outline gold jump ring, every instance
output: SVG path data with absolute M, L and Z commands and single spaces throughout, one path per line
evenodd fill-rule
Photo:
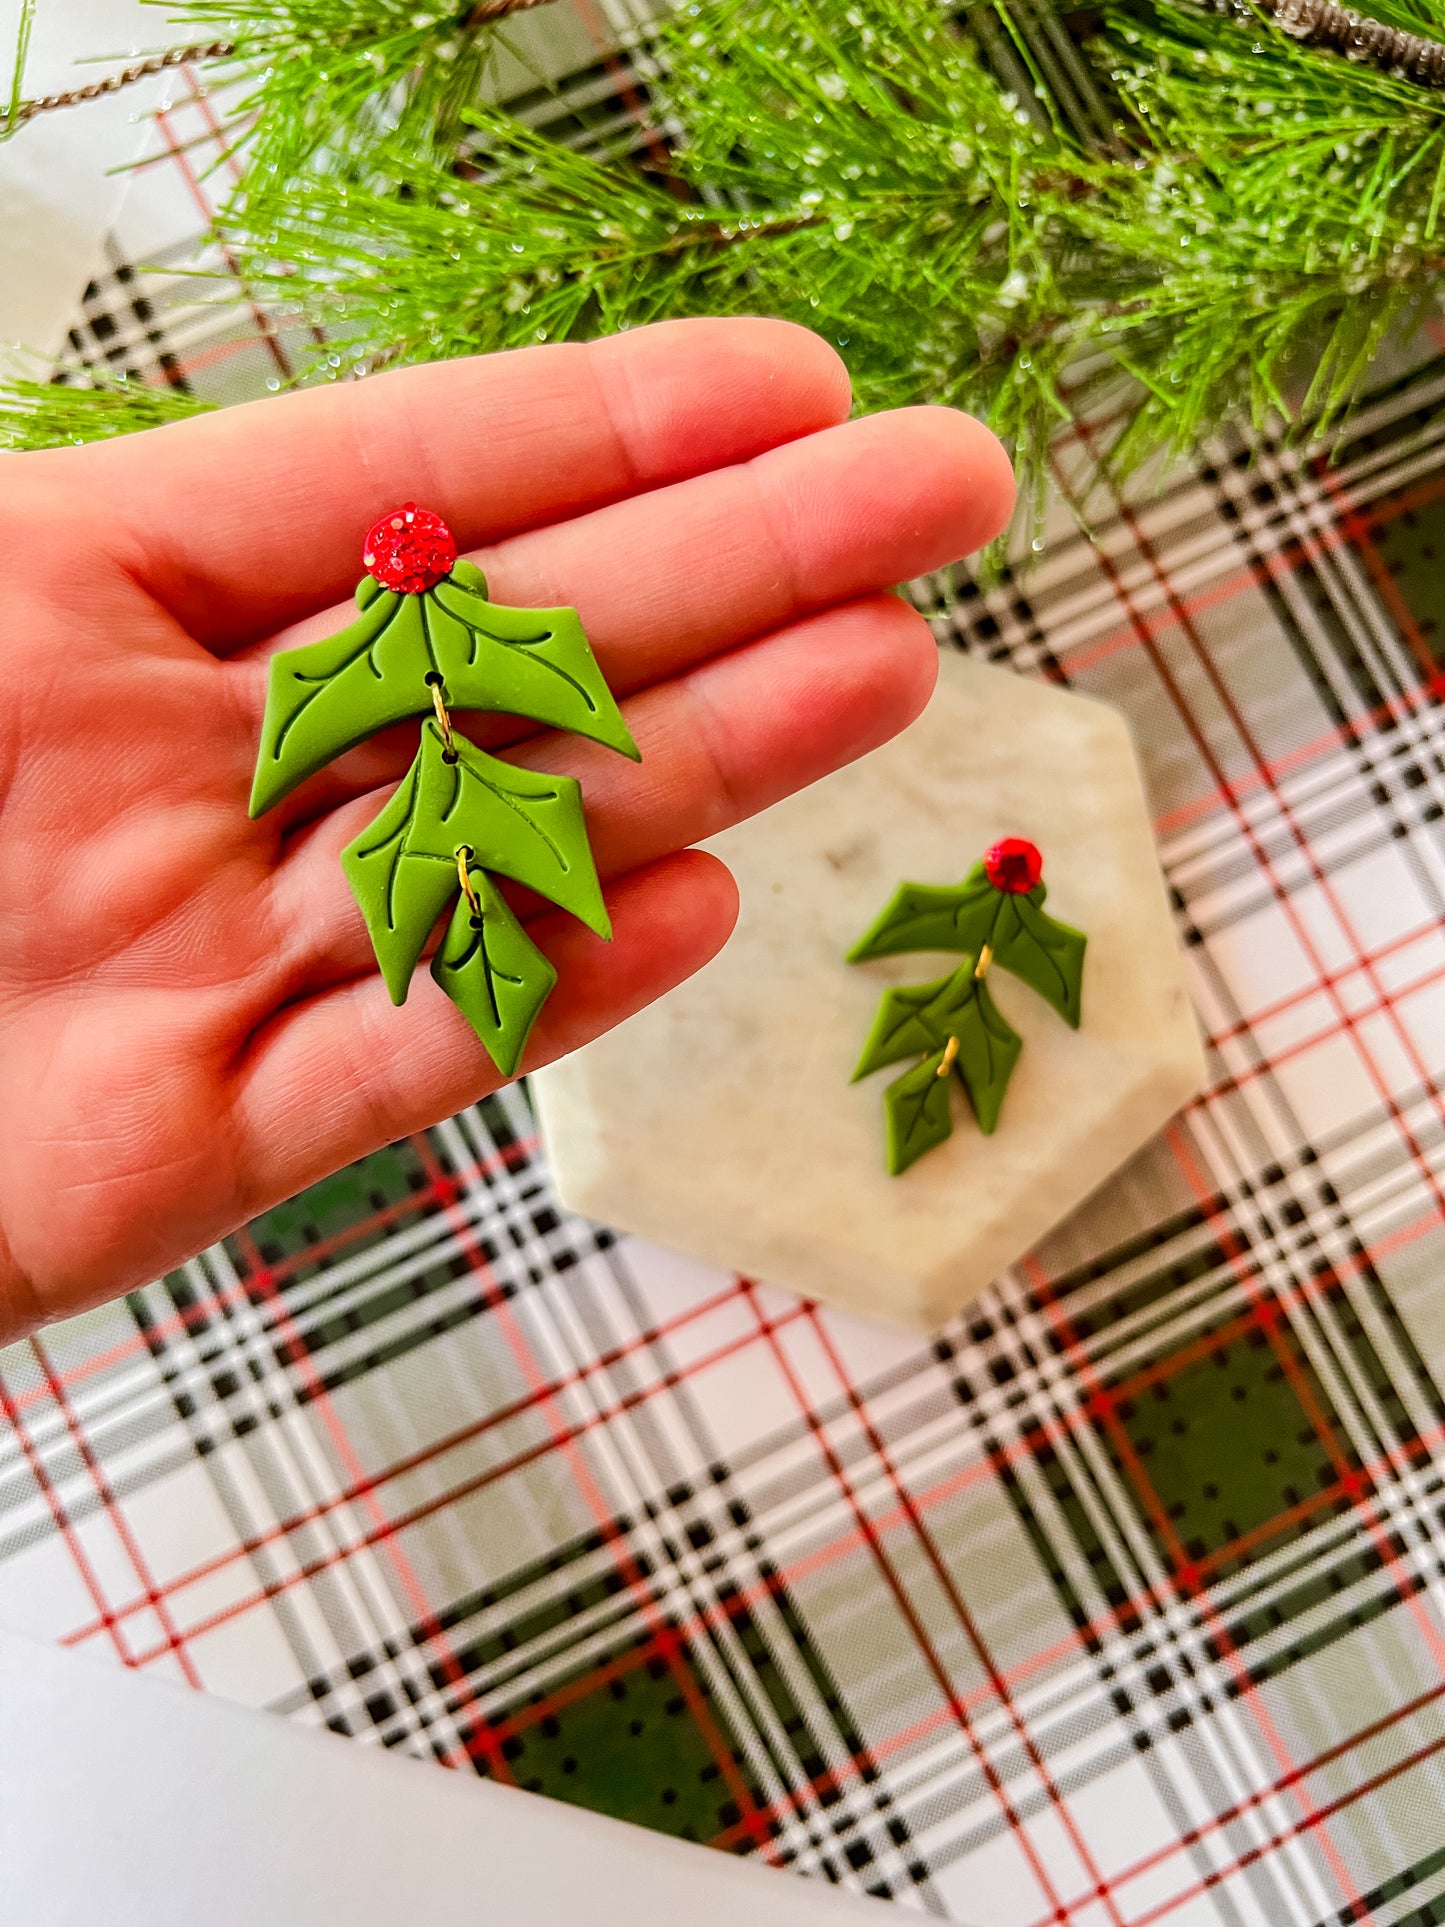
M 460 887 L 466 899 L 471 917 L 475 923 L 480 924 L 482 917 L 481 904 L 469 873 L 469 866 L 473 859 L 474 853 L 469 845 L 463 844 L 456 850 L 456 858 Z
M 431 693 L 437 720 L 443 739 L 443 759 L 450 763 L 458 760 L 454 746 L 450 715 L 443 695 L 443 683 L 439 677 L 430 681 Z

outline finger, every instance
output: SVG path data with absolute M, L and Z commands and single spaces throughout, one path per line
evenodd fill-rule
M 253 1041 L 232 1112 L 256 1190 L 246 1207 L 252 1215 L 402 1135 L 424 1128 L 485 1096 L 503 1082 L 472 1030 L 426 972 L 421 972 L 402 1008 L 394 1009 L 375 973 L 292 1007 L 275 1018 Z M 735 886 L 723 865 L 700 852 L 687 852 L 635 874 L 608 889 L 614 940 L 604 944 L 564 913 L 548 913 L 529 925 L 529 934 L 554 962 L 560 978 L 538 1021 L 523 1064 L 524 1073 L 577 1048 L 649 1003 L 707 962 L 728 938 L 738 910 Z
M 525 607 L 566 603 L 578 608 L 608 681 L 619 696 L 676 675 L 693 664 L 818 609 L 862 596 L 955 560 L 989 539 L 1006 521 L 1012 502 L 1012 479 L 1004 452 L 986 428 L 954 410 L 919 408 L 859 419 L 765 454 L 745 466 L 694 479 L 508 542 L 482 556 L 495 600 Z M 296 793 L 279 822 L 293 825 L 404 772 L 415 749 L 415 731 L 395 731 L 346 758 Z M 528 734 L 527 726 L 466 719 L 463 731 L 489 747 Z M 247 680 L 247 701 L 258 732 L 266 685 L 258 663 L 233 666 Z
M 529 743 L 513 760 L 581 777 L 591 846 L 602 877 L 615 877 L 717 833 L 888 740 L 922 711 L 937 676 L 937 648 L 925 621 L 897 597 L 881 596 L 815 617 L 723 657 L 671 684 L 656 687 L 630 702 L 626 713 L 643 753 L 636 767 L 587 742 L 555 735 Z M 369 938 L 340 868 L 340 850 L 379 812 L 385 792 L 360 797 L 316 824 L 279 867 L 273 882 L 268 925 L 284 933 L 279 996 L 293 996 L 364 972 L 370 964 Z
M 347 595 L 359 577 L 362 540 L 377 516 L 411 498 L 442 514 L 464 549 L 753 454 L 847 417 L 850 391 L 843 364 L 823 340 L 792 324 L 760 319 L 672 321 L 589 344 L 560 344 L 407 369 L 236 408 L 82 451 L 98 491 L 108 493 L 145 585 L 197 636 L 222 651 Z
M 1013 478 L 1007 455 L 987 427 L 957 410 L 919 406 L 863 417 L 769 451 L 748 462 L 512 540 L 480 557 L 494 599 L 520 606 L 576 605 L 612 688 L 622 695 L 682 672 L 689 665 L 821 608 L 892 586 L 971 554 L 1000 532 L 1013 508 Z

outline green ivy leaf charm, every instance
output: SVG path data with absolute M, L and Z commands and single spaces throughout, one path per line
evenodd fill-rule
M 887 1165 L 890 1175 L 899 1175 L 921 1156 L 947 1139 L 952 1130 L 948 1080 L 943 1051 L 938 1051 L 888 1085 L 884 1094 L 886 1122 Z
M 980 864 L 960 886 L 936 886 L 902 883 L 884 911 L 847 953 L 847 961 L 860 962 L 898 953 L 920 950 L 966 951 L 976 957 L 989 935 L 998 902 Z
M 431 975 L 475 1028 L 502 1074 L 514 1075 L 534 1023 L 557 978 L 556 970 L 530 939 L 486 872 L 468 863 L 477 909 L 462 897 L 458 902 L 442 943 L 432 961 Z
M 556 974 L 504 900 L 490 873 L 510 878 L 569 911 L 605 939 L 612 934 L 586 832 L 579 783 L 571 778 L 533 772 L 487 754 L 452 730 L 452 707 L 512 713 L 590 737 L 636 759 L 639 753 L 572 609 L 518 610 L 491 603 L 481 571 L 457 557 L 453 537 L 440 518 L 409 503 L 380 520 L 367 535 L 363 558 L 369 573 L 356 590 L 357 619 L 337 635 L 273 657 L 251 800 L 252 815 L 263 813 L 335 757 L 390 723 L 425 716 L 417 759 L 387 804 L 340 859 L 368 927 L 384 981 L 394 1002 L 404 1002 L 418 960 L 446 907 L 460 896 L 432 965 L 433 977 L 464 1013 L 504 1074 L 513 1074 Z
M 995 960 L 1031 986 L 1058 1010 L 1072 1028 L 1078 1029 L 1081 1019 L 1082 970 L 1087 940 L 1081 932 L 1047 915 L 1041 908 L 1047 891 L 1041 883 L 1034 891 L 1005 904 L 1000 915 L 993 944 Z
M 953 982 L 951 977 L 917 986 L 892 988 L 884 993 L 851 1081 L 855 1082 L 879 1069 L 923 1051 L 942 1049 L 948 1038 L 936 1035 L 924 1022 L 924 1014 L 945 985 Z M 969 959 L 967 966 L 971 975 L 973 960 Z
M 918 1052 L 942 1053 L 952 1044 L 948 1064 L 965 1088 L 981 1129 L 988 1135 L 995 1130 L 1006 1090 L 1023 1042 L 996 1007 L 974 957 L 967 957 L 959 968 L 940 979 L 918 986 L 892 988 L 884 993 L 852 1081 Z
M 1024 1043 L 998 1010 L 982 977 L 973 979 L 973 994 L 966 1007 L 952 1021 L 959 1047 L 952 1068 L 965 1089 L 981 1131 L 990 1136 L 997 1127 L 1006 1090 Z
M 404 1002 L 410 977 L 442 909 L 459 890 L 457 851 L 469 848 L 491 868 L 557 902 L 606 939 L 611 931 L 585 830 L 580 787 L 575 779 L 534 773 L 499 760 L 455 736 L 455 760 L 449 764 L 437 723 L 423 724 L 420 753 L 406 779 L 377 818 L 342 853 L 341 862 L 366 921 L 385 981 L 395 1003 Z
M 452 706 L 514 713 L 594 739 L 638 761 L 640 754 L 597 664 L 576 611 L 569 607 L 519 610 L 490 602 L 481 570 L 460 562 L 449 580 L 433 591 L 432 638 Z
M 981 1130 L 989 1135 L 998 1127 L 1004 1096 L 1024 1043 L 995 1005 L 986 983 L 989 968 L 997 962 L 1031 985 L 1076 1029 L 1081 1019 L 1082 969 L 1087 938 L 1045 914 L 1040 853 L 1021 839 L 1004 839 L 958 886 L 901 885 L 883 913 L 848 954 L 853 962 L 916 948 L 964 950 L 963 962 L 945 976 L 920 985 L 891 988 L 884 992 L 853 1076 L 854 1081 L 921 1052 L 925 1060 L 885 1090 L 888 1170 L 895 1175 L 951 1133 L 947 1072 L 951 1070 L 963 1086 Z M 935 1090 L 924 1073 L 931 1064 Z
M 574 609 L 517 610 L 489 602 L 480 570 L 458 561 L 449 577 L 423 593 L 392 593 L 367 577 L 357 590 L 359 618 L 339 634 L 273 657 L 250 809 L 258 817 L 323 766 L 386 726 L 432 712 L 434 683 L 449 708 L 507 712 L 591 737 L 637 760 L 638 751 L 592 653 Z

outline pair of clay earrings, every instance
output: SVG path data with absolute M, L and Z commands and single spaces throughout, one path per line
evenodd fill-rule
M 430 932 L 453 897 L 456 905 L 430 970 L 472 1025 L 503 1074 L 512 1076 L 557 974 L 505 902 L 492 873 L 536 890 L 608 939 L 610 927 L 585 827 L 580 786 L 573 778 L 536 774 L 488 754 L 455 732 L 452 708 L 502 712 L 584 734 L 636 760 L 639 754 L 572 608 L 517 610 L 491 602 L 481 570 L 459 558 L 451 532 L 435 513 L 407 504 L 378 520 L 365 540 L 357 619 L 338 634 L 273 657 L 250 809 L 256 817 L 333 759 L 392 722 L 422 717 L 421 748 L 395 795 L 341 856 L 393 1002 L 402 1003 Z M 885 1090 L 889 1171 L 897 1173 L 950 1134 L 949 1071 L 960 1079 L 983 1131 L 991 1133 L 1022 1041 L 997 1011 L 985 982 L 996 961 L 1031 984 L 1077 1027 L 1084 937 L 1042 913 L 1041 858 L 1031 843 L 1002 841 L 956 888 L 906 884 L 850 954 L 852 962 L 918 948 L 963 952 L 958 969 L 936 982 L 885 993 L 854 1078 L 920 1053 L 922 1060 Z

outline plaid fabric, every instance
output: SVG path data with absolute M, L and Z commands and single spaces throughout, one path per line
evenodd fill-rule
M 1211 1060 L 1209 1091 L 1084 1209 L 927 1346 L 568 1218 L 554 1202 L 521 1089 L 363 1161 L 123 1302 L 0 1355 L 0 1620 L 154 1673 L 953 1918 L 1001 1927 L 1268 1927 L 1445 1922 L 1445 1292 L 1445 935 L 1445 758 L 1437 552 L 1445 555 L 1445 357 L 1398 376 L 1356 418 L 1334 464 L 1240 446 L 1140 504 L 1093 502 L 1094 544 L 1061 526 L 1037 572 L 984 593 L 918 584 L 943 642 L 1106 698 L 1134 724 Z M 285 327 L 125 268 L 88 293 L 80 349 L 224 395 L 286 360 Z M 202 198 L 209 103 L 168 115 L 160 179 Z M 575 73 L 559 97 L 604 120 L 639 71 L 608 56 Z

